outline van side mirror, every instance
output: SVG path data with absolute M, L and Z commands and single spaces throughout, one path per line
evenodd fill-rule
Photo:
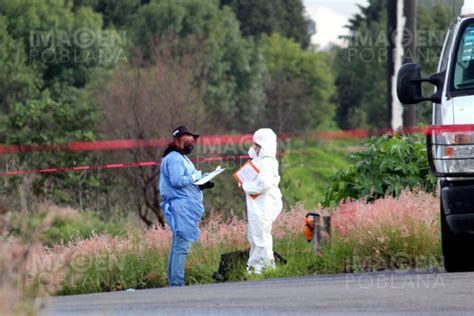
M 441 103 L 442 94 L 446 71 L 440 73 L 434 74 L 427 78 L 422 78 L 420 68 L 417 64 L 411 63 L 410 64 L 406 64 L 401 67 L 398 73 L 397 84 L 397 94 L 400 101 L 405 104 L 415 104 L 424 101 L 431 101 L 435 103 Z M 428 82 L 436 86 L 436 92 L 429 96 L 423 96 L 421 84 L 423 82 Z

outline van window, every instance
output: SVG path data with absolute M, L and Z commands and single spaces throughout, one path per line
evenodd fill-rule
M 453 84 L 453 90 L 470 90 L 474 89 L 474 24 L 469 24 L 464 30 L 462 37 L 458 43 L 459 43 L 456 54 L 456 60 L 454 69 Z

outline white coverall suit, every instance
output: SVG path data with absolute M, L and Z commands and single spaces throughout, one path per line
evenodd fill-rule
M 279 164 L 276 158 L 277 142 L 277 136 L 270 128 L 256 130 L 252 140 L 261 147 L 257 157 L 253 158 L 252 162 L 260 171 L 257 178 L 253 181 L 243 183 L 242 187 L 246 194 L 246 198 L 248 221 L 248 240 L 250 244 L 250 255 L 247 267 L 248 271 L 252 271 L 258 274 L 267 268 L 272 268 L 275 266 L 273 250 L 273 242 L 271 233 L 272 225 L 282 210 L 282 195 L 278 187 L 280 180 L 278 169 Z M 259 194 L 254 200 L 250 195 Z

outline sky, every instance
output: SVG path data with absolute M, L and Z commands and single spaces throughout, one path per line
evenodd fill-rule
M 317 28 L 317 33 L 312 38 L 312 43 L 318 45 L 319 49 L 324 49 L 333 43 L 340 45 L 344 43 L 337 37 L 348 33 L 344 27 L 350 18 L 359 11 L 357 4 L 367 5 L 368 1 L 366 0 L 303 0 L 306 9 L 306 13 L 316 22 Z

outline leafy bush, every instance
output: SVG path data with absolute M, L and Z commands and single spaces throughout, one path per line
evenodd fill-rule
M 332 179 L 332 184 L 328 190 L 322 204 L 326 207 L 336 204 L 345 199 L 364 199 L 369 202 L 386 195 L 399 196 L 404 188 L 420 188 L 426 192 L 433 192 L 436 185 L 436 179 L 430 172 L 427 160 L 426 147 L 423 136 L 419 135 L 404 136 L 400 135 L 395 135 L 375 138 L 369 140 L 365 150 L 352 154 L 350 158 L 352 164 L 349 168 L 339 171 Z

